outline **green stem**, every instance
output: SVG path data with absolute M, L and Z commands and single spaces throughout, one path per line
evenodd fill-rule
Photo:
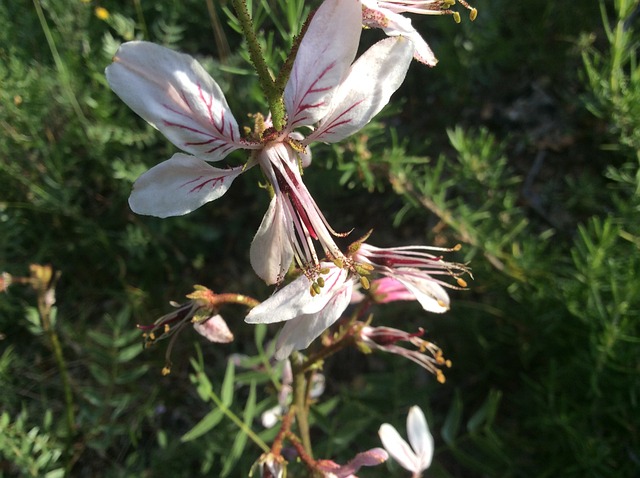
M 68 476 L 72 463 L 71 456 L 71 446 L 75 432 L 75 421 L 73 396 L 69 378 L 68 370 L 64 358 L 60 341 L 58 336 L 50 321 L 51 307 L 46 303 L 45 292 L 38 294 L 38 307 L 43 331 L 47 334 L 53 351 L 54 356 L 59 372 L 62 384 L 65 403 L 65 414 L 67 430 L 67 445 L 68 449 L 67 458 L 66 475 Z
M 135 8 L 138 19 L 140 23 L 143 34 L 145 39 L 149 40 L 151 39 L 149 33 L 142 9 L 141 4 L 141 0 L 134 0 Z
M 272 75 L 265 60 L 257 37 L 254 30 L 252 19 L 248 10 L 245 0 L 231 0 L 237 15 L 239 23 L 241 27 L 246 40 L 251 61 L 258 75 L 261 88 L 267 100 L 272 117 L 273 125 L 276 130 L 282 130 L 286 123 L 286 114 L 282 98 L 282 91 L 277 88 Z
M 34 6 L 48 45 L 56 65 L 62 87 L 75 113 L 78 118 L 83 129 L 86 132 L 88 122 L 82 110 L 71 85 L 70 76 L 62 59 L 58 51 L 52 34 L 47 22 L 39 0 L 33 0 Z
M 300 437 L 305 450 L 309 457 L 313 458 L 308 419 L 307 392 L 307 376 L 304 368 L 300 366 L 301 356 L 296 352 L 291 357 L 293 380 L 292 386 L 293 388 L 293 403 L 295 410 L 296 418 Z
M 227 407 L 215 393 L 212 391 L 208 394 L 211 399 L 229 419 L 235 423 L 242 432 L 246 433 L 248 437 L 266 453 L 270 452 L 270 447 L 250 428 Z

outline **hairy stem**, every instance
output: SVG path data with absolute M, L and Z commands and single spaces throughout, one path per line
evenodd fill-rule
M 285 127 L 286 115 L 284 105 L 282 99 L 282 91 L 277 88 L 272 75 L 265 60 L 257 37 L 254 30 L 253 22 L 247 7 L 245 0 L 231 0 L 246 40 L 251 61 L 258 75 L 261 88 L 267 100 L 272 117 L 273 125 L 276 130 L 280 130 Z

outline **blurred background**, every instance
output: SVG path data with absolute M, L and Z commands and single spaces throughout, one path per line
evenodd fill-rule
M 347 350 L 325 362 L 326 390 L 312 413 L 315 455 L 344 462 L 366 448 L 380 446 L 376 429 L 385 421 L 403 430 L 407 409 L 416 403 L 425 409 L 437 446 L 430 477 L 640 477 L 640 67 L 637 62 L 640 20 L 637 0 L 596 1 L 478 0 L 475 23 L 460 6 L 461 25 L 449 17 L 411 16 L 440 61 L 432 70 L 414 61 L 407 79 L 385 110 L 359 134 L 337 145 L 314 145 L 312 166 L 305 171 L 305 182 L 333 227 L 359 237 L 373 227 L 372 243 L 382 246 L 420 244 L 464 247 L 450 259 L 470 263 L 474 278 L 466 291 L 452 291 L 452 311 L 442 316 L 428 315 L 416 304 L 396 304 L 374 310 L 374 322 L 407 330 L 423 327 L 453 363 L 445 384 L 402 358 Z M 185 217 L 161 219 L 133 215 L 126 202 L 134 180 L 148 168 L 170 157 L 176 148 L 126 107 L 109 89 L 103 73 L 121 41 L 150 40 L 196 56 L 220 84 L 241 126 L 253 127 L 248 114 L 267 111 L 226 0 L 20 1 L 0 2 L 0 274 L 0 476 L 65 476 L 126 477 L 246 476 L 260 452 L 227 418 L 199 434 L 184 435 L 216 407 L 200 393 L 207 385 L 220 390 L 230 353 L 256 355 L 279 328 L 255 328 L 242 323 L 246 310 L 232 305 L 222 311 L 237 339 L 230 345 L 214 345 L 187 329 L 171 350 L 172 374 L 163 377 L 166 341 L 144 351 L 138 324 L 150 324 L 200 283 L 218 292 L 239 292 L 264 300 L 270 293 L 249 267 L 248 249 L 269 201 L 256 170 L 240 177 L 225 196 Z M 251 6 L 269 64 L 277 72 L 306 12 L 320 2 L 253 0 Z M 264 372 L 236 371 L 230 407 L 268 441 L 276 431 L 263 429 L 257 415 L 277 403 L 274 389 Z M 408 476 L 394 462 L 360 472 L 362 476 Z M 383 37 L 381 31 L 363 31 L 363 46 Z M 240 153 L 228 160 L 237 165 L 246 159 Z

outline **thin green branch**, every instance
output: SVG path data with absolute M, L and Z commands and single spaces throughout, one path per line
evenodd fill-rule
M 88 121 L 83 112 L 71 85 L 69 74 L 63 61 L 58 51 L 52 34 L 47 22 L 39 0 L 33 0 L 37 15 L 56 66 L 62 87 L 75 113 L 78 118 L 83 129 L 86 133 Z
M 216 405 L 230 420 L 234 422 L 242 432 L 246 433 L 249 438 L 266 453 L 270 452 L 270 447 L 237 416 L 229 409 L 213 391 L 209 391 L 209 397 Z

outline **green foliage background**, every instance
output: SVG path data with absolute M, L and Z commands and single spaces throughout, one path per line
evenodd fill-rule
M 374 226 L 374 244 L 464 244 L 459 260 L 470 262 L 475 278 L 468 291 L 454 292 L 452 312 L 437 318 L 410 304 L 376 310 L 376 323 L 407 329 L 424 326 L 454 364 L 444 385 L 402 359 L 347 351 L 324 365 L 329 387 L 313 412 L 316 456 L 346 460 L 367 447 L 379 446 L 376 430 L 385 420 L 403 429 L 407 409 L 415 403 L 425 409 L 438 447 L 429 477 L 631 477 L 640 475 L 640 153 L 640 68 L 637 62 L 640 18 L 637 0 L 572 2 L 485 0 L 477 2 L 478 20 L 457 25 L 448 17 L 412 17 L 441 62 L 432 70 L 416 63 L 388 109 L 359 135 L 335 146 L 318 146 L 304 180 L 335 229 L 363 233 Z M 219 292 L 239 292 L 265 299 L 269 293 L 249 269 L 248 248 L 269 200 L 257 187 L 258 175 L 244 174 L 223 198 L 187 216 L 164 220 L 133 215 L 126 205 L 132 182 L 142 171 L 171 156 L 174 147 L 121 103 L 108 87 L 103 72 L 120 42 L 136 38 L 154 41 L 197 56 L 223 88 L 239 122 L 251 126 L 244 114 L 262 111 L 261 95 L 225 2 L 163 0 L 155 2 L 22 0 L 0 4 L 0 272 L 26 277 L 30 263 L 50 263 L 62 273 L 56 292 L 56 324 L 71 377 L 77 429 L 70 437 L 62 421 L 64 402 L 56 365 L 37 316 L 34 293 L 16 283 L 0 299 L 0 476 L 124 476 L 245 476 L 260 452 L 232 422 L 216 415 L 210 392 L 220 390 L 224 402 L 267 440 L 276 432 L 263 429 L 255 416 L 277 402 L 266 374 L 236 373 L 230 381 L 226 357 L 232 353 L 261 354 L 262 344 L 278 330 L 242 326 L 243 310 L 231 308 L 223 312 L 238 338 L 232 345 L 212 346 L 185 332 L 172 351 L 173 374 L 162 378 L 163 345 L 143 352 L 135 323 L 150 323 L 199 283 Z M 276 70 L 309 5 L 301 1 L 253 1 L 269 64 Z M 407 476 L 394 462 L 361 472 L 362 476 Z M 205 416 L 211 429 L 193 441 L 180 438 Z M 364 31 L 364 42 L 375 41 L 379 32 Z M 111 14 L 103 21 L 94 8 L 103 7 Z

